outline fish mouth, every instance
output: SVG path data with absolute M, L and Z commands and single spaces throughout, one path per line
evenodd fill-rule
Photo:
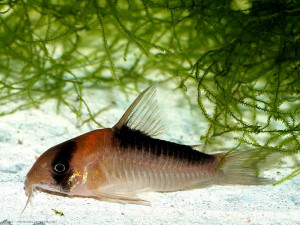
M 33 193 L 35 190 L 34 186 L 30 183 L 28 179 L 26 178 L 24 187 L 25 193 L 28 198 L 25 205 L 23 210 L 22 211 L 21 213 L 22 215 L 25 210 L 29 202 L 31 203 L 29 204 L 33 204 L 31 202 L 32 196 L 33 198 Z
M 51 192 L 55 193 L 55 191 L 51 191 L 55 189 L 54 188 L 50 188 L 53 189 L 50 191 L 49 190 L 44 188 L 45 187 L 51 187 L 55 185 L 45 183 L 33 184 L 26 178 L 24 187 L 25 193 L 28 198 L 26 202 L 25 206 L 21 213 L 22 214 L 24 212 L 30 202 L 30 205 L 32 205 L 32 199 L 36 190 L 42 191 L 44 192 Z
M 30 197 L 32 194 L 34 187 L 34 185 L 30 182 L 28 178 L 26 178 L 24 188 L 26 196 Z

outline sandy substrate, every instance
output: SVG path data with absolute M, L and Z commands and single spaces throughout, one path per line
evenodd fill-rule
M 154 224 L 158 225 L 163 224 L 300 224 L 300 176 L 275 187 L 271 185 L 263 186 L 218 186 L 197 190 L 164 194 L 157 194 L 152 206 L 147 206 L 111 203 L 98 201 L 93 199 L 73 198 L 66 198 L 39 192 L 34 197 L 32 206 L 30 206 L 21 214 L 27 199 L 23 189 L 26 174 L 35 161 L 35 157 L 54 145 L 83 133 L 97 128 L 97 124 L 89 123 L 80 127 L 75 117 L 68 109 L 63 107 L 60 114 L 56 114 L 55 100 L 46 103 L 35 109 L 24 110 L 8 116 L 0 117 L 0 224 Z M 168 117 L 165 121 L 166 133 L 162 138 L 187 144 L 199 144 L 197 131 L 205 128 L 205 122 L 194 123 L 193 118 L 198 111 L 189 108 L 187 100 L 178 98 L 175 102 L 174 96 L 180 96 L 179 92 L 160 88 L 157 97 L 164 113 Z M 134 93 L 126 98 L 116 88 L 108 92 L 102 90 L 87 92 L 85 99 L 93 111 L 111 105 L 110 109 L 97 117 L 97 121 L 108 127 L 112 127 L 138 93 Z M 289 173 L 291 169 L 275 169 L 265 173 L 265 176 L 279 178 Z M 61 212 L 65 215 L 56 214 L 54 210 Z

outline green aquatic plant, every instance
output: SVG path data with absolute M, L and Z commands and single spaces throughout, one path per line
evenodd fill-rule
M 0 115 L 6 115 L 27 107 L 36 106 L 52 98 L 57 99 L 57 112 L 63 103 L 82 120 L 82 109 L 87 110 L 91 120 L 97 123 L 95 117 L 100 112 L 92 112 L 84 100 L 84 90 L 92 88 L 106 88 L 117 85 L 128 91 L 128 85 L 137 89 L 139 84 L 156 82 L 161 83 L 174 83 L 184 91 L 193 86 L 198 88 L 190 100 L 197 103 L 208 124 L 206 132 L 200 131 L 204 149 L 215 148 L 226 143 L 234 150 L 241 147 L 261 149 L 260 153 L 252 158 L 263 160 L 273 151 L 288 154 L 299 153 L 300 147 L 299 133 L 300 127 L 300 62 L 299 58 L 300 40 L 300 4 L 296 1 L 281 1 L 264 0 L 258 1 L 236 0 L 215 1 L 207 0 L 129 0 L 108 1 L 102 0 L 69 1 L 21 0 L 4 0 L 0 4 L 0 104 L 11 107 L 1 107 Z M 299 175 L 299 167 L 288 178 Z
M 51 210 L 57 215 L 64 216 L 64 213 L 54 209 Z

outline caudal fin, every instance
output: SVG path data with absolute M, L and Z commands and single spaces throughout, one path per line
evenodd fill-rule
M 245 163 L 247 159 L 248 159 L 252 156 L 254 152 L 249 150 L 249 151 L 233 152 L 228 154 L 221 153 L 216 155 L 219 161 L 216 169 L 220 172 L 220 176 L 218 180 L 218 184 L 223 185 L 264 185 L 274 183 L 274 180 L 272 179 L 261 177 L 257 177 L 257 172 L 258 168 L 252 164 Z

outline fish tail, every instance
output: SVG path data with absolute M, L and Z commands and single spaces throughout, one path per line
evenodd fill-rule
M 228 153 L 220 153 L 215 155 L 218 161 L 216 169 L 219 174 L 217 183 L 220 185 L 264 185 L 274 183 L 274 180 L 269 178 L 259 177 L 257 175 L 260 168 L 255 164 L 250 164 L 246 161 L 256 153 L 250 150 L 248 151 L 244 151 Z

